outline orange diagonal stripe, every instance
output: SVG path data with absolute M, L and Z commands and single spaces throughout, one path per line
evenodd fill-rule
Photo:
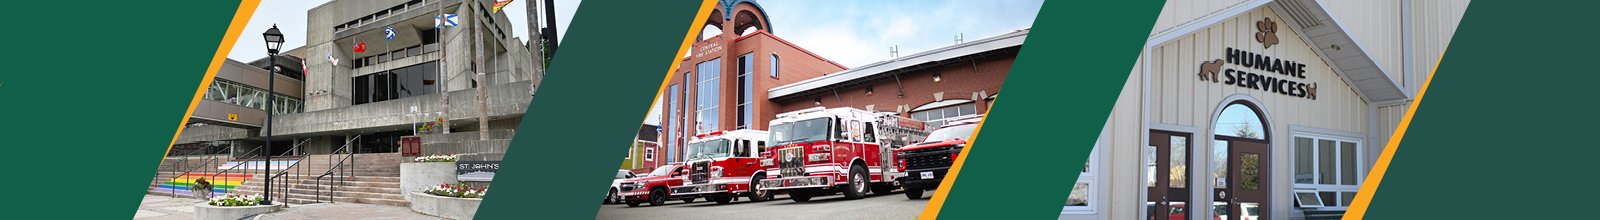
M 1435 63 L 1433 70 L 1430 71 L 1419 91 L 1415 100 L 1408 109 L 1403 118 L 1388 142 L 1373 168 L 1363 183 L 1351 205 L 1346 212 L 1343 219 L 1362 219 L 1383 177 L 1393 158 L 1397 148 L 1409 126 L 1419 106 L 1420 106 L 1433 77 L 1437 72 L 1439 64 L 1443 57 L 1444 52 L 1442 50 L 1440 57 Z
M 206 88 L 208 88 L 227 55 L 231 50 L 233 45 L 237 40 L 246 24 L 248 23 L 255 10 L 259 6 L 260 0 L 242 0 L 230 24 L 213 57 L 210 62 L 201 82 L 198 86 L 178 127 L 169 142 L 168 148 L 162 155 L 163 159 L 170 152 L 171 148 L 188 123 L 189 116 L 193 113 L 199 101 L 203 96 Z

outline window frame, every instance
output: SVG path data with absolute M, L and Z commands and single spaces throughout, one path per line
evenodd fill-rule
M 1099 213 L 1100 204 L 1106 202 L 1101 196 L 1105 193 L 1100 189 L 1106 184 L 1097 177 L 1106 166 L 1101 163 L 1101 151 L 1104 147 L 1105 140 L 1103 136 L 1095 143 L 1085 163 L 1090 167 L 1081 170 L 1077 180 L 1073 184 L 1074 188 L 1078 183 L 1086 183 L 1088 188 L 1086 191 L 1088 204 L 1084 206 L 1066 206 L 1065 203 L 1059 215 L 1095 215 Z
M 1365 143 L 1359 138 L 1308 132 L 1291 132 L 1289 144 L 1291 176 L 1295 175 L 1299 168 L 1298 154 L 1300 150 L 1296 140 L 1302 138 L 1311 139 L 1311 146 L 1310 151 L 1311 155 L 1309 164 L 1312 175 L 1310 183 L 1300 183 L 1291 178 L 1290 182 L 1296 194 L 1302 192 L 1309 192 L 1317 194 L 1319 199 L 1324 199 L 1319 195 L 1323 193 L 1335 193 L 1333 201 L 1318 201 L 1323 206 L 1317 207 L 1301 207 L 1305 208 L 1321 208 L 1344 209 L 1349 207 L 1343 204 L 1345 193 L 1354 193 L 1359 191 L 1366 174 L 1370 171 L 1365 169 L 1367 160 L 1364 147 Z M 1332 141 L 1334 154 L 1332 158 L 1334 162 L 1333 178 L 1332 184 L 1322 184 L 1321 167 L 1321 145 L 1323 141 Z M 1342 159 L 1346 143 L 1352 143 L 1351 148 L 1354 148 L 1354 183 L 1349 185 L 1340 183 L 1342 178 L 1344 165 Z

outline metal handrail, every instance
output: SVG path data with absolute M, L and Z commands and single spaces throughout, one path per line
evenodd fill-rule
M 302 153 L 295 162 L 287 167 L 285 167 L 278 172 L 270 176 L 271 179 L 280 180 L 278 183 L 281 190 L 280 193 L 283 202 L 284 200 L 286 203 L 289 197 L 288 187 L 290 182 L 299 183 L 299 181 L 291 181 L 280 178 L 292 170 L 296 171 L 295 179 L 299 180 L 299 174 L 302 172 L 298 172 L 297 167 L 302 168 L 307 166 L 298 166 L 310 155 Z M 300 148 L 307 142 L 312 140 L 308 138 L 296 143 L 287 151 L 277 156 L 283 158 L 288 158 L 291 153 L 299 152 Z
M 174 178 L 182 177 L 194 172 L 197 169 L 203 170 L 209 167 L 205 165 L 218 161 L 217 154 L 207 154 L 200 162 L 200 166 L 196 167 L 188 167 L 189 160 L 189 157 L 194 155 L 195 150 L 191 150 L 189 154 L 183 158 L 184 167 L 187 167 L 183 172 L 179 172 Z M 176 193 L 177 187 L 173 186 L 172 189 L 172 195 L 175 199 L 177 197 Z M 192 184 L 190 187 L 191 194 L 196 190 Z M 197 149 L 202 153 L 211 153 L 204 150 L 208 149 Z M 210 168 L 215 172 L 215 166 Z M 215 180 L 215 176 L 211 176 L 213 180 Z
M 188 157 L 194 154 L 195 149 L 192 149 L 172 154 L 174 155 L 178 155 L 180 159 L 168 165 L 167 172 L 174 175 L 171 177 L 174 179 L 181 176 L 179 170 L 185 170 L 188 164 Z M 175 198 L 178 196 L 176 192 L 176 187 L 174 187 L 169 189 L 169 197 Z M 158 172 L 161 172 L 158 168 Z
M 233 171 L 243 165 L 248 164 L 248 161 L 252 159 L 259 158 L 260 156 L 258 152 L 264 145 L 258 145 L 258 146 L 249 150 L 245 151 L 246 154 L 239 157 L 233 159 L 243 161 L 228 168 L 219 170 L 213 177 L 214 178 L 217 176 L 223 176 L 223 181 L 232 180 L 232 177 L 224 175 Z M 251 153 L 255 153 L 255 155 L 251 155 Z M 231 192 L 232 190 L 228 190 Z
M 347 175 L 347 171 L 353 174 L 353 169 L 348 170 L 344 168 L 347 160 L 354 166 L 354 149 L 350 148 L 361 138 L 361 134 L 354 137 L 347 139 L 345 144 L 333 152 L 329 157 L 329 169 L 322 174 L 315 178 L 315 192 L 313 202 L 320 202 L 322 197 L 322 182 L 324 178 L 334 175 L 336 170 L 339 175 L 337 180 L 339 185 L 344 185 L 347 178 L 354 175 Z M 328 195 L 328 202 L 334 202 L 334 197 L 333 193 L 335 193 L 333 180 L 329 180 Z M 334 155 L 340 152 L 345 152 L 347 155 L 339 159 L 337 163 L 332 162 Z

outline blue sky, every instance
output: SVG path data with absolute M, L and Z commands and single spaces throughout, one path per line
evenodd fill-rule
M 955 36 L 962 33 L 968 41 L 990 37 L 1030 27 L 1043 1 L 1036 0 L 958 1 L 954 0 L 924 1 L 891 0 L 885 1 L 857 1 L 835 0 L 803 1 L 792 0 L 788 1 L 759 1 L 771 20 L 774 34 L 824 57 L 849 67 L 854 67 L 891 58 L 888 47 L 897 45 L 902 56 L 955 44 Z
M 898 45 L 900 56 L 908 55 L 954 44 L 958 34 L 968 41 L 995 36 L 1030 27 L 1044 1 L 1031 0 L 959 1 L 955 0 L 923 1 L 897 0 L 875 1 L 820 0 L 812 1 L 789 0 L 785 1 L 758 1 L 769 16 L 774 34 L 812 52 L 848 67 L 853 67 L 890 59 L 889 47 Z M 652 108 L 647 124 L 659 124 L 659 108 Z
M 284 50 L 305 46 L 306 12 L 310 9 L 330 0 L 270 0 L 261 2 L 256 11 L 229 53 L 228 58 L 244 62 L 252 61 L 266 56 L 265 45 L 260 34 L 276 24 L 286 37 Z M 513 35 L 525 41 L 529 39 L 528 35 L 526 15 L 527 2 L 536 0 L 517 0 L 501 10 L 507 14 L 513 25 Z M 555 0 L 558 28 L 563 35 L 581 0 Z

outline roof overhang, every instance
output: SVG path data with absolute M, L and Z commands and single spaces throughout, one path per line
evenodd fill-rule
M 1030 30 L 1020 30 L 997 36 L 945 47 L 888 60 L 869 64 L 818 77 L 773 88 L 768 90 L 768 100 L 779 100 L 796 98 L 798 96 L 840 85 L 845 85 L 850 83 L 882 76 L 889 76 L 907 70 L 928 67 L 927 64 L 937 64 L 951 60 L 994 52 L 1019 48 L 1025 40 Z
M 1339 21 L 1332 17 L 1326 6 L 1314 0 L 1279 0 L 1270 5 L 1287 19 L 1290 27 L 1298 31 L 1303 38 L 1314 47 L 1316 52 L 1329 62 L 1355 90 L 1370 102 L 1380 102 L 1409 99 L 1410 95 L 1404 91 L 1366 51 L 1360 43 L 1347 32 Z

